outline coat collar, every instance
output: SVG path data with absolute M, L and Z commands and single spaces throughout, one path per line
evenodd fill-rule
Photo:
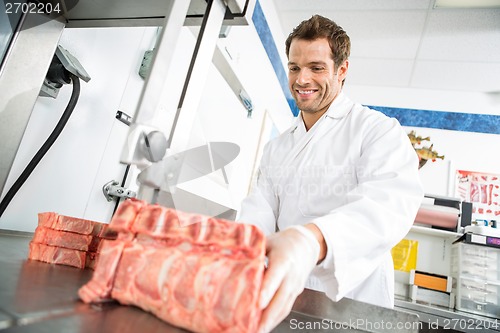
M 354 103 L 344 94 L 342 90 L 334 100 L 327 111 L 319 121 L 324 117 L 335 119 L 340 119 L 348 115 L 352 108 Z M 294 133 L 299 127 L 305 132 L 305 126 L 300 112 L 290 129 L 290 133 Z
M 344 94 L 342 90 L 332 103 L 329 108 L 325 114 L 328 117 L 336 119 L 340 119 L 346 116 L 351 111 L 354 104 L 345 94 Z

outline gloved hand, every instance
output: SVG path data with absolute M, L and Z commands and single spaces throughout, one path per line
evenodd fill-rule
M 304 289 L 307 278 L 317 263 L 320 251 L 320 246 L 312 231 L 308 230 L 306 227 L 297 225 L 287 228 L 282 231 L 268 237 L 266 243 L 266 251 L 268 259 L 268 266 L 265 272 L 263 280 L 259 304 L 263 311 L 259 328 L 259 333 L 265 333 L 269 332 L 282 321 L 283 321 L 290 312 L 296 298 Z

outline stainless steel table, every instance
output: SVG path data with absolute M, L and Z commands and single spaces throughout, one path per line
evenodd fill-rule
M 40 262 L 27 260 L 28 246 L 32 234 L 14 233 L 0 230 L 0 328 L 7 332 L 39 333 L 48 332 L 56 332 L 135 333 L 140 332 L 154 333 L 187 332 L 172 326 L 160 320 L 153 315 L 132 306 L 122 306 L 114 302 L 97 305 L 86 305 L 78 299 L 77 290 L 91 278 L 93 271 L 79 269 L 61 265 L 52 265 Z M 331 301 L 322 293 L 306 290 L 297 300 L 291 313 L 273 332 L 383 332 L 418 332 L 418 316 L 414 313 L 393 310 L 345 299 L 336 303 Z

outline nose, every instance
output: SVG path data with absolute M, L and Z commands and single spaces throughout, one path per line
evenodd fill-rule
M 301 69 L 297 75 L 296 82 L 296 83 L 300 85 L 304 85 L 310 82 L 311 78 L 310 72 L 306 69 Z

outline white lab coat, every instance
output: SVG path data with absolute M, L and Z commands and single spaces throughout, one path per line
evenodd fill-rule
M 298 224 L 314 223 L 319 227 L 326 241 L 327 247 L 326 257 L 312 272 L 306 287 L 325 292 L 334 302 L 346 297 L 386 307 L 394 307 L 394 269 L 390 251 L 409 231 L 421 202 L 423 193 L 418 173 L 418 158 L 406 134 L 397 120 L 353 102 L 342 93 L 334 100 L 328 111 L 307 132 L 300 115 L 291 128 L 266 145 L 261 161 L 258 179 L 251 193 L 243 202 L 238 220 L 257 225 L 267 234 Z

